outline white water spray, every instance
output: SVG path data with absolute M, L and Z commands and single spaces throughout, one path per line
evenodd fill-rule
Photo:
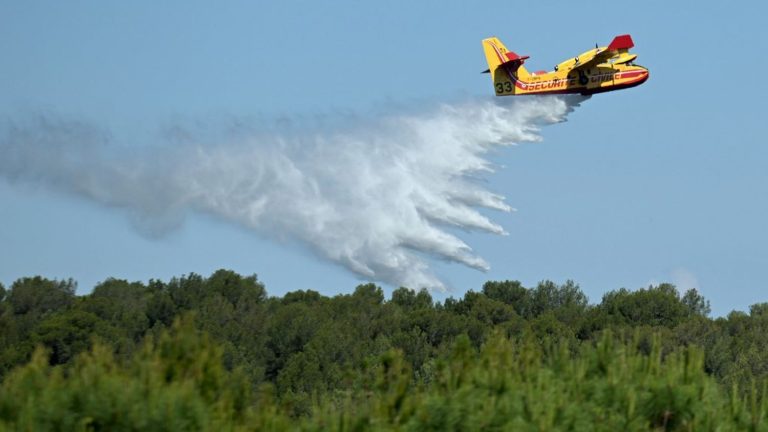
M 80 123 L 54 121 L 44 118 L 22 124 L 9 122 L 0 135 L 0 176 L 12 181 L 31 182 L 125 209 L 156 231 L 178 224 L 188 210 L 206 213 L 251 229 L 263 236 L 300 242 L 321 257 L 342 265 L 365 279 L 414 288 L 444 289 L 444 284 L 431 272 L 427 257 L 447 260 L 485 271 L 490 266 L 461 239 L 445 230 L 447 226 L 504 234 L 503 228 L 478 211 L 481 207 L 510 212 L 502 196 L 488 190 L 475 179 L 494 170 L 486 155 L 496 147 L 540 140 L 539 127 L 562 120 L 584 97 L 536 97 L 512 100 L 481 100 L 445 105 L 421 114 L 392 116 L 331 131 L 292 134 L 270 133 L 234 136 L 206 144 L 192 135 L 171 149 L 150 150 L 131 157 L 119 156 L 106 145 L 106 136 Z

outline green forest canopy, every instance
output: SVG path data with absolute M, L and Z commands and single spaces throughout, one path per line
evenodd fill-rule
M 14 429 L 55 430 L 183 430 L 256 428 L 469 430 L 552 429 L 618 430 L 681 429 L 763 430 L 765 381 L 768 377 L 768 303 L 753 305 L 748 313 L 734 312 L 723 318 L 709 319 L 709 303 L 693 289 L 681 294 L 672 285 L 662 284 L 635 291 L 622 289 L 606 293 L 599 304 L 590 304 L 577 284 L 545 281 L 530 289 L 515 281 L 487 282 L 480 292 L 469 291 L 461 298 L 435 302 L 428 292 L 398 288 L 386 299 L 382 289 L 372 284 L 358 285 L 353 293 L 328 297 L 311 290 L 290 292 L 281 297 L 270 297 L 257 278 L 221 269 L 207 278 L 196 274 L 145 283 L 108 279 L 83 296 L 75 296 L 75 281 L 34 277 L 18 279 L 7 290 L 0 286 L 0 427 Z

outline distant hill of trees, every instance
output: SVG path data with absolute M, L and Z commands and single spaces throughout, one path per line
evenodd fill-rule
M 108 279 L 83 296 L 75 295 L 75 281 L 32 277 L 19 279 L 6 289 L 0 285 L 0 430 L 317 430 L 768 430 L 766 388 L 768 381 L 768 302 L 751 306 L 749 313 L 733 312 L 724 318 L 711 319 L 709 302 L 693 289 L 681 294 L 669 283 L 633 291 L 622 289 L 606 293 L 599 304 L 591 304 L 576 283 L 543 282 L 529 289 L 515 281 L 487 282 L 479 292 L 469 291 L 461 298 L 435 302 L 428 292 L 397 288 L 388 300 L 375 284 L 360 285 L 350 294 L 327 297 L 309 289 L 271 298 L 257 278 L 221 269 L 208 277 L 192 274 L 165 282 L 154 280 L 145 283 Z

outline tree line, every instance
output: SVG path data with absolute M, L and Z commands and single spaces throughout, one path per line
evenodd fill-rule
M 749 313 L 732 311 L 727 317 L 711 319 L 709 302 L 693 289 L 682 293 L 668 283 L 632 291 L 621 289 L 606 293 L 599 303 L 591 304 L 576 283 L 543 281 L 530 289 L 515 281 L 491 281 L 461 297 L 435 302 L 428 292 L 398 288 L 387 299 L 381 287 L 371 284 L 358 285 L 352 293 L 328 297 L 311 290 L 290 292 L 280 297 L 270 296 L 257 278 L 221 269 L 208 277 L 191 274 L 166 281 L 130 282 L 111 278 L 97 285 L 89 295 L 75 295 L 76 282 L 33 277 L 18 279 L 7 289 L 0 285 L 0 428 L 34 430 L 204 430 L 208 429 L 403 430 L 582 430 L 765 430 L 765 384 L 768 379 L 768 302 L 751 306 Z

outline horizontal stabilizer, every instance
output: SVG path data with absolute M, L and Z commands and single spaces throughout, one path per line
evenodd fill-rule
M 507 52 L 506 57 L 510 59 L 498 65 L 498 67 L 509 67 L 514 70 L 515 70 L 524 63 L 525 60 L 531 58 L 528 56 L 518 56 L 512 52 Z M 490 73 L 490 69 L 484 71 L 481 73 Z
M 519 57 L 520 56 L 515 56 L 515 58 L 514 58 L 500 64 L 502 65 L 499 66 L 510 66 L 514 68 L 518 67 L 523 64 L 525 60 L 529 58 L 529 56 L 525 56 Z M 511 53 L 506 53 L 509 54 Z
M 529 58 L 529 56 L 520 56 L 515 53 L 511 51 L 507 51 L 505 54 L 506 59 L 507 57 L 507 62 L 516 61 L 523 61 Z

